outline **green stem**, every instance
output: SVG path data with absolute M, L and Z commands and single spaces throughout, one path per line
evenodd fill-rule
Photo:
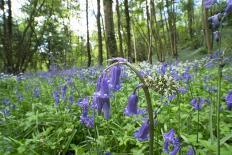
M 199 108 L 197 111 L 197 120 L 198 118 L 197 123 L 197 144 L 199 141 Z
M 209 121 L 210 134 L 210 138 L 211 144 L 213 141 L 213 122 L 212 124 L 213 120 L 213 104 L 214 103 L 210 103 L 210 108 Z M 211 102 L 213 101 L 211 96 Z
M 154 137 L 154 124 L 153 111 L 151 99 L 150 94 L 143 77 L 141 75 L 139 71 L 133 66 L 128 62 L 116 62 L 112 64 L 105 69 L 105 71 L 109 70 L 110 68 L 116 65 L 120 64 L 128 66 L 130 69 L 134 71 L 137 76 L 143 84 L 144 86 L 142 87 L 144 92 L 147 104 L 147 109 L 149 117 L 149 132 L 150 136 L 149 145 L 149 155 L 153 155 L 153 151 Z
M 222 71 L 223 65 L 220 64 L 218 70 L 218 76 L 219 74 L 218 79 L 218 87 L 217 102 L 217 113 L 216 111 L 217 117 L 217 155 L 220 155 L 220 105 L 221 99 L 220 101 L 221 97 L 221 85 L 222 75 Z
M 180 112 L 181 109 L 180 104 L 181 106 L 180 98 L 179 100 L 179 95 L 177 95 L 178 109 L 178 115 L 179 129 L 179 134 L 181 134 L 181 110 Z

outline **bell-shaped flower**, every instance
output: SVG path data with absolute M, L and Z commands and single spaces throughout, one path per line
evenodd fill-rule
M 227 104 L 227 108 L 228 110 L 232 110 L 232 91 L 230 91 L 226 97 L 225 99 Z
M 195 155 L 195 149 L 194 151 L 193 147 L 190 147 L 187 152 L 187 155 Z
M 213 5 L 218 2 L 216 1 L 218 0 L 204 0 L 204 6 L 207 10 L 208 9 Z
M 150 121 L 146 120 L 139 129 L 140 130 L 137 130 L 134 134 L 135 137 L 140 141 L 144 141 L 148 140 L 149 136 L 149 122 Z
M 209 23 L 210 22 L 212 29 L 213 30 L 217 30 L 219 28 L 220 24 L 221 13 L 217 13 L 219 14 L 216 14 L 208 18 Z
M 101 114 L 103 111 L 105 119 L 107 119 L 108 120 L 110 116 L 110 93 L 109 88 L 108 79 L 106 75 L 103 75 L 98 82 L 99 83 L 98 86 L 97 91 L 98 89 L 97 93 L 96 91 L 93 97 L 93 107 L 97 108 L 99 114 Z
M 205 103 L 205 99 L 204 99 L 200 97 L 196 98 L 194 98 L 191 100 L 191 104 L 195 110 L 201 110 L 204 103 Z
M 115 90 L 119 90 L 120 88 L 120 82 L 121 68 L 119 65 L 115 65 L 117 66 L 113 66 L 111 69 L 111 73 L 110 84 L 109 85 L 111 89 Z
M 89 116 L 88 117 L 89 102 L 89 101 L 87 97 L 85 98 L 81 101 L 80 101 L 79 105 L 80 105 L 82 109 L 82 113 L 80 117 L 80 122 L 85 125 L 85 126 L 89 128 L 93 128 L 94 126 L 94 118 Z
M 232 12 L 232 0 L 227 0 L 227 7 L 225 9 L 225 15 L 226 15 Z
M 213 36 L 215 41 L 218 42 L 220 41 L 220 38 L 221 36 L 219 31 L 215 31 L 214 33 L 213 31 Z
M 169 155 L 175 155 L 179 152 L 180 148 L 180 143 L 178 138 L 176 136 L 175 138 L 175 133 L 174 129 L 172 129 L 167 133 L 166 133 L 163 135 L 164 139 L 164 151 L 165 153 L 169 153 Z M 170 150 L 170 146 L 171 144 L 173 149 L 170 152 L 169 148 Z

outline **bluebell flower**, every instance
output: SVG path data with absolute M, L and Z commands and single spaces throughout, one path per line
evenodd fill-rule
M 54 91 L 53 93 L 53 97 L 55 101 L 55 104 L 58 105 L 59 104 L 60 96 L 58 91 Z
M 10 114 L 10 110 L 5 108 L 5 109 L 2 110 L 2 112 L 5 117 L 10 116 L 11 112 Z
M 121 68 L 119 65 L 115 65 L 117 66 L 113 66 L 111 69 L 111 75 L 110 84 L 109 85 L 111 89 L 115 90 L 119 90 L 120 88 L 120 82 Z
M 69 100 L 70 104 L 73 104 L 74 102 L 74 96 L 72 94 L 70 97 L 69 95 Z
M 129 116 L 139 114 L 143 114 L 144 112 L 143 110 L 138 108 L 138 97 L 136 93 L 134 91 L 128 98 L 128 104 L 124 111 L 125 114 Z
M 94 126 L 94 118 L 89 116 L 88 117 L 89 102 L 89 101 L 87 97 L 85 98 L 81 101 L 80 101 L 79 105 L 80 105 L 82 109 L 82 113 L 80 117 L 80 122 L 85 125 L 85 126 L 89 128 L 93 128 Z
M 176 136 L 175 138 L 175 133 L 174 129 L 171 129 L 168 133 L 164 133 L 163 138 L 164 136 L 164 149 L 163 149 L 165 153 L 169 153 L 169 155 L 175 155 L 179 152 L 180 148 L 180 143 L 178 138 Z M 174 149 L 170 150 L 169 151 L 170 147 L 168 146 L 172 145 L 173 146 L 172 148 Z
M 165 74 L 167 70 L 168 64 L 164 63 L 163 63 L 160 69 L 161 75 L 165 75 Z
M 204 103 L 205 103 L 205 99 L 204 99 L 200 97 L 196 97 L 198 98 L 194 98 L 191 100 L 191 104 L 195 110 L 201 110 Z
M 93 107 L 96 107 L 98 111 L 99 114 L 103 111 L 105 118 L 106 119 L 108 120 L 110 116 L 110 93 L 109 88 L 108 79 L 106 75 L 104 75 L 100 77 L 100 80 L 98 80 L 97 89 L 99 91 L 95 92 L 95 93 L 93 97 Z
M 142 125 L 134 134 L 135 137 L 140 141 L 144 141 L 148 140 L 149 136 L 149 122 L 147 119 Z
M 7 106 L 8 105 L 12 102 L 7 98 L 4 98 L 3 100 L 3 104 Z
M 24 99 L 23 95 L 21 94 L 23 93 L 17 93 L 17 97 L 19 102 L 23 101 Z
M 174 95 L 172 95 L 168 96 L 168 100 L 171 101 L 175 99 L 176 97 L 175 93 Z
M 218 2 L 216 1 L 218 0 L 204 0 L 204 6 L 207 10 L 208 9 L 213 5 Z
M 37 86 L 35 89 L 34 87 L 33 94 L 37 99 L 40 95 L 40 90 Z
M 227 104 L 227 108 L 228 110 L 232 110 L 232 91 L 229 91 L 229 92 L 225 99 Z
M 211 25 L 213 30 L 217 30 L 219 28 L 220 24 L 221 13 L 217 13 L 219 14 L 216 14 L 208 18 L 208 22 L 209 21 Z
M 178 89 L 178 93 L 179 92 L 182 94 L 184 94 L 188 92 L 188 88 L 183 87 L 179 87 Z
M 64 85 L 61 89 L 61 96 L 64 101 L 65 99 L 65 98 L 67 90 L 67 85 Z
M 232 0 L 227 0 L 227 7 L 225 9 L 225 15 L 226 15 L 232 12 Z
M 187 82 L 191 80 L 192 79 L 192 75 L 187 71 L 185 71 L 182 75 L 182 80 L 185 82 Z
M 195 155 L 195 151 L 193 147 L 189 147 L 187 154 L 188 155 Z
M 219 31 L 215 31 L 214 33 L 213 31 L 213 36 L 216 42 L 219 42 L 221 37 L 221 35 Z

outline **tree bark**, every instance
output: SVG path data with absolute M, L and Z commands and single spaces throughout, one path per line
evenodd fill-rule
M 100 19 L 101 14 L 100 9 L 100 0 L 97 0 L 97 20 L 98 34 L 98 64 L 101 65 L 102 65 L 103 61 L 103 54 L 102 39 L 101 24 Z
M 105 24 L 106 38 L 106 46 L 109 48 L 107 48 L 109 52 L 109 55 L 112 59 L 112 57 L 116 57 L 118 56 L 117 51 L 117 47 L 116 43 L 114 27 L 113 18 L 112 4 L 112 0 L 105 0 L 103 1 L 104 11 Z
M 127 54 L 128 60 L 132 60 L 133 63 L 134 61 L 134 57 L 132 57 L 131 41 L 131 37 L 130 18 L 129 11 L 128 0 L 124 0 L 125 12 L 126 19 L 126 23 L 127 39 Z
M 88 59 L 87 66 L 90 67 L 91 63 L 91 56 L 90 49 L 89 34 L 89 28 L 88 13 L 88 0 L 86 0 L 86 16 L 87 30 L 87 49 Z
M 119 41 L 119 48 L 120 52 L 119 50 L 120 56 L 120 57 L 124 57 L 124 53 L 123 48 L 122 41 L 121 26 L 121 17 L 119 8 L 119 4 L 118 0 L 116 0 L 116 5 L 117 19 L 117 26 Z

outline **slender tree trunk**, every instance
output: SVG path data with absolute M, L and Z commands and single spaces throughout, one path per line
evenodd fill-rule
M 129 11 L 128 0 L 124 0 L 125 12 L 126 20 L 126 24 L 127 38 L 127 52 L 128 60 L 132 60 L 134 63 L 134 58 L 132 56 L 131 41 L 131 37 L 130 22 L 130 18 Z
M 118 0 L 116 0 L 116 5 L 117 19 L 117 26 L 119 41 L 119 49 L 120 51 L 119 52 L 121 57 L 124 57 L 124 53 L 123 48 L 122 41 L 121 26 L 121 17 L 119 8 L 119 4 Z
M 190 38 L 191 40 L 193 36 L 193 28 L 192 27 L 193 23 L 194 11 L 194 7 L 193 9 L 194 5 L 194 1 L 192 0 L 188 0 L 187 9 L 188 23 L 188 30 Z
M 86 0 L 86 16 L 87 30 L 87 49 L 88 59 L 87 66 L 90 67 L 91 63 L 91 56 L 90 49 L 89 34 L 89 28 L 88 13 L 88 0 Z
M 97 20 L 98 34 L 98 64 L 101 65 L 102 65 L 103 61 L 103 54 L 102 39 L 101 24 L 100 19 L 101 14 L 100 11 L 100 0 L 97 0 Z
M 148 39 L 148 49 L 147 56 L 148 58 L 147 59 L 149 63 L 152 63 L 151 55 L 152 53 L 152 40 L 151 42 L 152 37 L 150 28 L 151 26 L 150 21 L 151 23 L 150 18 L 149 9 L 148 0 L 146 0 L 146 14 L 147 18 L 146 23 L 147 21 L 147 35 L 148 33 L 147 37 L 148 35 L 147 41 Z
M 132 28 L 133 39 L 134 53 L 135 63 L 137 63 L 137 59 L 138 61 L 137 56 L 136 43 L 136 39 L 133 27 Z
M 107 48 L 109 51 L 110 57 L 117 57 L 118 53 L 117 55 L 117 46 L 115 36 L 114 26 L 113 19 L 112 2 L 112 0 L 103 0 L 104 12 L 105 22 L 106 38 L 106 46 L 109 48 Z

